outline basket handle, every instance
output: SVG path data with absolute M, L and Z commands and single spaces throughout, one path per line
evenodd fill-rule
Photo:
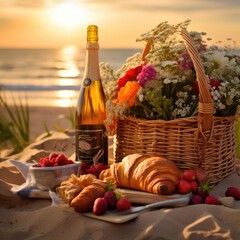
M 203 131 L 207 130 L 211 130 L 212 134 L 213 126 L 213 120 L 214 104 L 212 98 L 210 94 L 208 83 L 203 66 L 201 62 L 201 59 L 197 50 L 194 44 L 194 42 L 192 38 L 188 32 L 184 29 L 182 29 L 180 33 L 183 38 L 188 52 L 190 56 L 193 63 L 196 74 L 199 87 L 199 96 L 198 117 L 198 127 L 202 135 L 206 137 L 203 133 Z M 211 134 L 210 135 L 208 139 L 209 141 L 211 137 Z
M 193 40 L 189 33 L 184 29 L 181 29 L 180 33 L 184 40 L 185 45 L 193 63 L 199 87 L 199 92 L 198 115 L 198 130 L 202 135 L 205 141 L 210 141 L 211 139 L 213 128 L 213 122 L 214 124 L 213 118 L 214 106 L 212 98 L 210 94 L 208 83 L 206 78 L 204 69 L 198 52 L 196 48 Z M 144 50 L 142 54 L 142 61 L 146 63 L 147 62 L 145 58 L 149 51 L 150 51 L 152 43 L 152 39 L 150 39 L 147 43 Z M 210 130 L 210 135 L 207 137 L 205 133 L 203 132 L 207 130 Z

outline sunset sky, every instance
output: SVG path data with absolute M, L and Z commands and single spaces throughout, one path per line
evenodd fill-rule
M 187 0 L 183 1 L 177 0 L 0 0 L 0 48 L 8 48 L 15 47 L 26 48 L 60 47 L 72 44 L 81 47 L 85 46 L 86 32 L 87 25 L 92 24 L 98 25 L 99 31 L 100 46 L 104 48 L 140 48 L 140 43 L 136 43 L 136 39 L 141 34 L 151 29 L 161 22 L 166 21 L 173 24 L 181 22 L 189 18 L 192 21 L 188 30 L 205 31 L 208 37 L 215 40 L 225 42 L 227 38 L 231 38 L 236 41 L 239 47 L 240 41 L 240 0 Z

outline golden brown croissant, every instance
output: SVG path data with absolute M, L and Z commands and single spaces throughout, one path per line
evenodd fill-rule
M 72 174 L 70 178 L 61 182 L 60 186 L 56 188 L 56 192 L 58 195 L 64 202 L 69 204 L 85 187 L 92 184 L 96 178 L 96 176 L 91 174 L 82 175 L 79 177 L 75 176 L 77 175 Z
M 70 206 L 73 207 L 74 207 L 75 211 L 83 213 L 84 212 L 86 212 L 92 210 L 94 203 L 95 199 L 96 199 L 99 197 L 103 197 L 105 192 L 106 192 L 106 184 L 101 181 L 97 180 L 99 181 L 96 181 L 92 184 L 86 187 L 71 201 Z
M 175 164 L 175 163 L 162 157 L 137 154 L 132 154 L 123 158 L 122 162 L 112 164 L 109 169 L 103 170 L 98 178 L 105 181 L 112 179 L 116 181 L 117 187 L 121 187 L 144 191 L 157 194 L 172 194 L 175 190 L 179 180 L 181 176 L 181 172 Z

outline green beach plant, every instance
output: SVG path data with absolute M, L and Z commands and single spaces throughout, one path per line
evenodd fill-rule
M 12 154 L 17 153 L 21 151 L 30 144 L 30 134 L 29 129 L 30 124 L 29 109 L 27 100 L 27 96 L 25 99 L 24 105 L 20 97 L 19 99 L 18 105 L 13 98 L 13 105 L 10 106 L 7 101 L 3 94 L 3 92 L 1 89 L 0 102 L 0 108 L 1 112 L 0 119 L 0 148 L 7 147 L 13 149 Z
M 71 124 L 71 128 L 74 129 L 75 127 L 75 107 L 73 105 L 72 103 L 72 105 L 68 107 L 69 113 L 70 114 L 66 116 L 66 120 L 67 118 L 69 120 Z
M 65 119 L 69 121 L 71 125 L 71 129 L 74 129 L 75 127 L 75 107 L 73 103 L 73 99 L 72 98 L 68 99 L 71 101 L 71 105 L 68 108 L 68 113 L 70 114 L 66 114 L 60 115 L 57 117 L 60 118 Z M 63 131 L 64 130 L 61 126 L 56 126 L 56 127 L 60 132 L 62 128 Z

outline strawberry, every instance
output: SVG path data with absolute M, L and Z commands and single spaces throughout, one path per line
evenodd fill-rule
M 116 195 L 114 191 L 107 191 L 106 193 L 105 191 L 104 197 L 108 204 L 108 209 L 112 210 L 113 209 L 117 206 L 116 205 L 117 200 Z
M 212 195 L 208 195 L 205 200 L 205 204 L 220 205 L 221 205 L 220 201 L 214 196 Z
M 225 196 L 228 197 L 232 197 L 236 200 L 240 200 L 240 190 L 238 188 L 234 187 L 231 187 L 227 188 L 227 189 L 225 193 Z
M 199 195 L 194 194 L 194 196 L 193 194 L 190 200 L 190 204 L 199 204 L 203 203 L 203 198 Z
M 177 190 L 178 188 L 178 193 L 182 194 L 186 194 L 190 192 L 191 192 L 191 186 L 189 182 L 183 179 L 181 179 L 178 183 Z
M 199 184 L 200 184 L 207 181 L 208 179 L 208 175 L 204 170 L 203 168 L 199 167 L 195 168 L 194 170 L 196 178 L 196 180 L 198 183 Z
M 195 172 L 192 170 L 185 170 L 182 175 L 182 178 L 187 181 L 190 182 L 194 180 L 195 180 L 196 176 L 195 177 Z
M 131 208 L 131 204 L 129 200 L 127 198 L 123 197 L 121 198 L 118 200 L 117 200 L 116 204 L 116 208 L 120 211 L 127 210 Z
M 196 181 L 192 181 L 190 182 L 191 190 L 193 193 L 196 193 L 198 189 L 198 185 Z
M 105 213 L 108 207 L 108 204 L 105 198 L 104 197 L 100 197 L 98 198 L 94 201 L 93 210 L 93 214 L 97 215 L 101 215 Z

